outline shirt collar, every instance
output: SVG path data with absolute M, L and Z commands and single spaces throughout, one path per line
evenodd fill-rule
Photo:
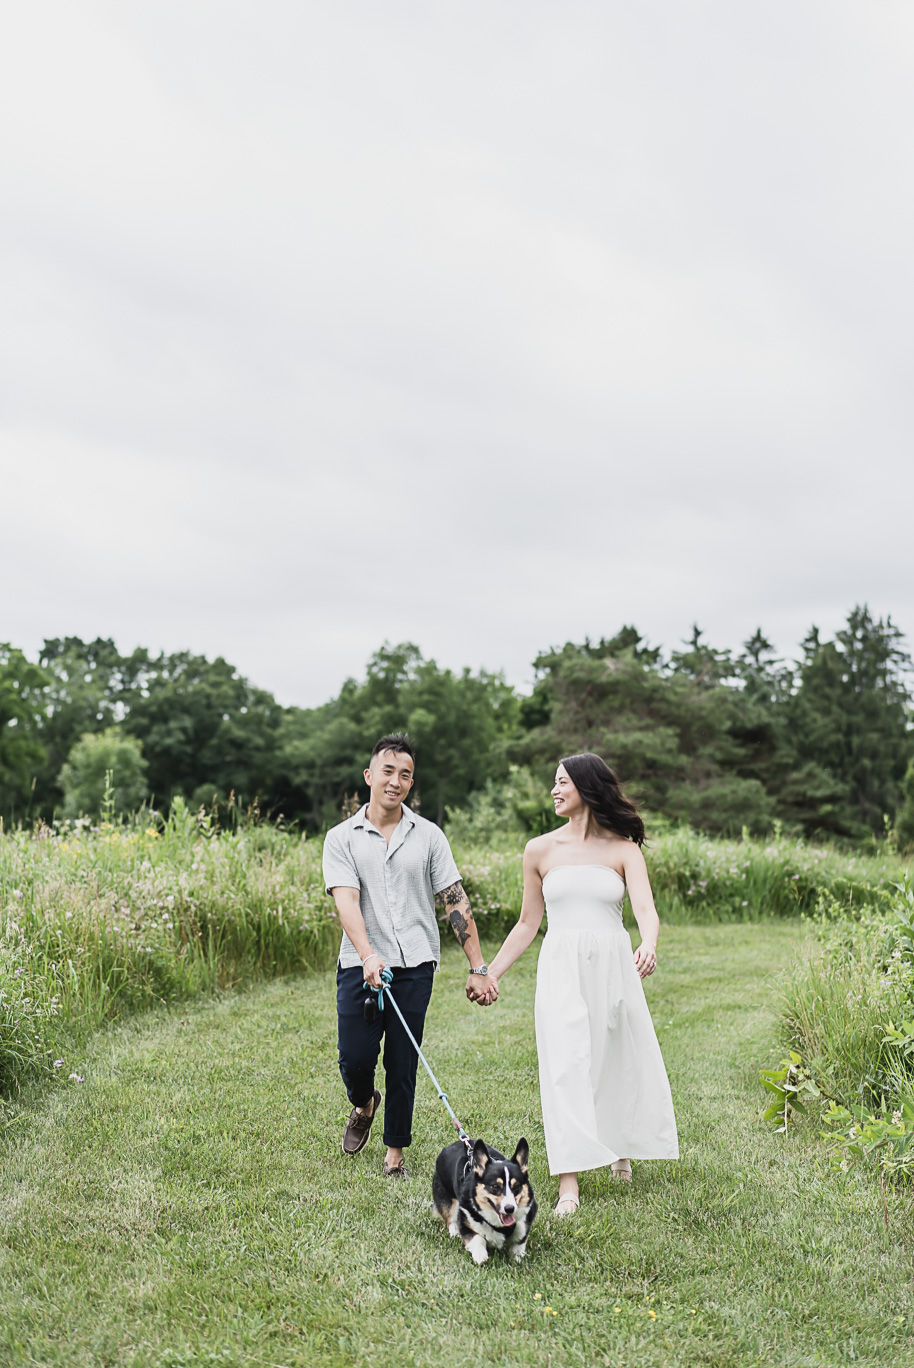
M 364 828 L 368 822 L 367 814 L 368 804 L 366 803 L 354 816 L 351 820 L 354 827 L 360 827 Z M 410 827 L 415 826 L 415 819 L 414 815 L 406 805 L 402 803 L 401 808 L 401 823 L 405 820 Z

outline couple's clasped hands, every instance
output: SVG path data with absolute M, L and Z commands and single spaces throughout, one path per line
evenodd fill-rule
M 481 1006 L 488 1006 L 495 1002 L 498 996 L 498 981 L 491 973 L 486 976 L 471 974 L 468 979 L 466 987 L 466 994 L 469 1000 L 475 1002 Z

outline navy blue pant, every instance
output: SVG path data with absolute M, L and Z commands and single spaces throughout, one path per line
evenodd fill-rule
M 383 1141 L 388 1147 L 399 1148 L 410 1145 L 418 1058 L 393 1007 L 387 1004 L 374 1023 L 364 1021 L 363 1005 L 370 990 L 363 988 L 364 974 L 360 967 L 337 969 L 337 987 L 339 1068 L 351 1105 L 362 1108 L 370 1103 L 375 1086 L 375 1073 L 383 1035 L 384 1043 L 383 1065 L 386 1076 Z M 417 1041 L 421 1044 L 425 1019 L 432 992 L 434 963 L 429 961 L 415 967 L 393 968 L 392 987 L 397 1003 Z

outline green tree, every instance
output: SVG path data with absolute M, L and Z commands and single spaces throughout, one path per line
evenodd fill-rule
M 875 620 L 866 605 L 855 607 L 833 641 L 823 641 L 814 626 L 804 640 L 798 687 L 786 706 L 798 765 L 785 785 L 784 800 L 798 806 L 805 798 L 814 811 L 805 818 L 805 825 L 850 836 L 882 831 L 884 814 L 894 817 L 901 803 L 901 786 L 914 746 L 909 724 L 911 696 L 908 680 L 912 662 L 902 643 L 904 637 L 889 617 Z
M 121 813 L 137 811 L 147 796 L 146 769 L 141 743 L 118 726 L 112 726 L 99 733 L 87 733 L 74 745 L 60 775 L 60 785 L 64 795 L 64 815 L 72 819 L 84 815 L 98 819 L 105 798 L 107 775 L 112 777 L 114 811 Z
M 272 806 L 277 746 L 283 711 L 268 691 L 257 689 L 221 656 L 210 662 L 206 657 L 183 652 L 150 659 L 121 695 L 125 730 L 142 741 L 150 788 L 157 804 L 168 805 L 175 794 L 189 799 L 205 786 L 227 797 L 232 792 L 249 804 L 257 798 L 265 808 Z
M 59 782 L 62 768 L 73 747 L 83 735 L 102 731 L 120 722 L 127 712 L 126 697 L 137 685 L 142 672 L 149 662 L 148 652 L 141 648 L 126 657 L 121 654 L 111 639 L 98 638 L 90 643 L 76 637 L 46 639 L 38 659 L 46 675 L 45 706 L 40 722 L 40 738 L 46 754 L 45 762 L 39 771 L 35 794 L 36 804 L 48 819 L 63 804 L 64 796 Z
M 908 766 L 902 785 L 901 802 L 896 821 L 896 828 L 899 845 L 902 850 L 911 850 L 914 846 L 914 758 Z
M 566 646 L 539 657 L 535 663 L 538 679 L 534 691 L 540 716 L 548 707 L 548 721 L 532 727 L 518 749 L 518 758 L 540 766 L 543 780 L 551 783 L 553 768 L 562 755 L 587 750 L 601 754 L 618 772 L 624 784 L 650 808 L 712 831 L 737 831 L 744 825 L 761 829 L 769 823 L 774 807 L 760 779 L 741 770 L 751 764 L 751 755 L 738 734 L 744 711 L 741 692 L 720 682 L 734 673 L 729 656 L 704 645 L 697 627 L 687 647 L 666 664 L 656 649 L 645 647 L 635 628 L 627 628 L 612 639 Z
M 313 825 L 338 819 L 343 799 L 364 793 L 363 772 L 373 743 L 386 732 L 407 730 L 417 750 L 417 779 L 409 802 L 432 820 L 442 823 L 447 806 L 460 807 L 487 779 L 508 774 L 507 747 L 517 728 L 518 701 L 515 693 L 499 675 L 465 670 L 459 675 L 424 658 L 415 644 L 385 645 L 370 658 L 364 682 L 346 681 L 337 699 L 318 709 L 288 711 L 282 730 L 280 767 L 285 779 L 284 811 L 302 811 Z
M 44 693 L 48 681 L 43 671 L 28 661 L 22 652 L 7 643 L 0 643 L 0 813 L 8 822 L 24 817 L 30 807 L 37 774 L 46 759 L 39 735 L 39 726 L 45 704 Z

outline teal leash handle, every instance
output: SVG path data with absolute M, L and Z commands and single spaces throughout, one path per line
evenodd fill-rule
M 438 1098 L 442 1101 L 457 1132 L 460 1139 L 467 1148 L 468 1154 L 472 1153 L 470 1138 L 458 1119 L 449 1102 L 447 1095 L 442 1089 L 420 1047 L 408 1025 L 390 989 L 393 976 L 391 969 L 385 965 L 381 972 L 382 985 L 379 989 L 365 982 L 364 987 L 377 994 L 379 1012 L 384 1010 L 385 994 L 395 1010 L 407 1035 L 436 1090 Z

